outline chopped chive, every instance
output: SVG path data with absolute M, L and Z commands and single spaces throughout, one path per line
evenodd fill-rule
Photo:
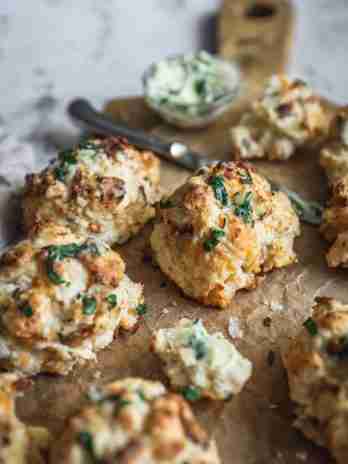
M 222 176 L 214 176 L 210 178 L 208 182 L 214 191 L 215 197 L 223 206 L 227 206 L 228 204 L 228 196 L 224 183 L 224 177 Z
M 211 232 L 211 237 L 203 242 L 203 246 L 205 250 L 205 251 L 209 252 L 213 250 L 219 243 L 221 239 L 221 238 L 225 236 L 225 232 L 223 230 L 219 229 L 212 229 Z
M 303 325 L 307 330 L 311 336 L 316 336 L 318 333 L 318 328 L 316 323 L 312 318 L 308 318 L 303 324 Z
M 106 298 L 107 301 L 111 309 L 112 308 L 113 308 L 117 306 L 117 296 L 114 294 L 109 294 Z
M 201 397 L 201 395 L 199 389 L 195 387 L 191 386 L 187 386 L 182 388 L 181 392 L 185 399 L 191 402 L 194 402 L 200 399 Z
M 82 300 L 83 308 L 83 314 L 88 315 L 88 316 L 94 314 L 96 310 L 96 307 L 97 303 L 95 298 L 94 297 L 90 297 L 86 295 L 85 295 Z
M 25 317 L 32 317 L 33 313 L 33 310 L 31 306 L 27 305 L 20 308 L 20 309 L 22 313 Z
M 147 310 L 147 305 L 143 303 L 137 306 L 136 310 L 138 314 L 138 315 L 142 315 L 146 314 Z

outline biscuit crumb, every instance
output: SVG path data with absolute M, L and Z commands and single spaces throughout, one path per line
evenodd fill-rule
M 243 338 L 244 333 L 242 329 L 240 327 L 240 323 L 238 319 L 236 318 L 232 318 L 232 316 L 229 320 L 228 329 L 228 333 L 231 338 Z

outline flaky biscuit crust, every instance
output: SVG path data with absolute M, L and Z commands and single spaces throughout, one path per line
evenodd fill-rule
M 92 236 L 102 239 L 108 243 L 123 243 L 138 232 L 155 213 L 154 205 L 159 197 L 159 161 L 150 151 L 141 151 L 130 145 L 126 140 L 114 137 L 102 139 L 91 139 L 83 142 L 74 149 L 61 152 L 55 163 L 49 166 L 40 173 L 27 175 L 23 201 L 23 216 L 26 230 L 34 230 L 51 220 L 70 227 L 74 232 L 88 236 Z
M 270 160 L 286 160 L 292 156 L 297 148 L 322 139 L 327 134 L 329 123 L 329 118 L 319 99 L 303 81 L 291 79 L 283 75 L 275 75 L 270 79 L 261 98 L 254 102 L 250 110 L 242 118 L 239 124 L 231 129 L 232 151 L 234 159 L 243 159 L 266 158 Z
M 16 383 L 20 382 L 20 377 L 15 374 L 0 374 L 0 464 L 44 464 L 45 460 L 44 457 L 47 452 L 50 438 L 48 431 L 45 429 L 37 427 L 29 427 L 24 424 L 16 417 L 15 408 Z
M 158 217 L 151 238 L 151 243 L 155 258 L 164 272 L 189 296 L 205 304 L 222 307 L 226 307 L 240 288 L 251 288 L 257 285 L 258 276 L 275 268 L 286 266 L 296 261 L 296 257 L 293 247 L 294 238 L 300 233 L 299 220 L 287 197 L 282 192 L 272 192 L 269 183 L 255 171 L 254 167 L 242 162 L 217 164 L 201 170 L 192 177 L 171 196 L 162 202 L 158 211 Z
M 330 196 L 323 217 L 321 228 L 321 232 L 326 239 L 331 243 L 330 248 L 326 256 L 329 267 L 348 267 L 348 110 L 341 110 L 333 121 L 330 131 L 330 137 L 328 142 L 321 151 L 320 156 L 320 164 L 324 169 L 329 181 L 330 191 Z
M 189 406 L 181 396 L 167 393 L 165 388 L 160 382 L 152 382 L 136 378 L 128 378 L 105 386 L 94 392 L 93 399 L 76 415 L 69 419 L 62 438 L 53 446 L 51 454 L 51 463 L 81 464 L 89 458 L 105 463 L 136 464 L 155 463 L 168 464 L 219 464 L 219 460 L 214 442 L 210 441 L 206 433 L 197 422 Z
M 297 405 L 297 418 L 295 425 L 303 431 L 306 436 L 320 445 L 329 448 L 340 464 L 348 463 L 348 446 L 346 438 L 348 431 L 348 372 L 347 368 L 348 346 L 348 305 L 330 298 L 318 298 L 308 328 L 304 327 L 298 336 L 293 341 L 287 352 L 283 354 L 283 360 L 288 376 L 291 398 Z
M 23 241 L 7 250 L 2 256 L 0 262 L 0 366 L 7 369 L 15 369 L 28 374 L 35 374 L 42 371 L 62 374 L 66 374 L 76 363 L 82 363 L 96 358 L 96 352 L 111 343 L 118 329 L 133 330 L 138 322 L 137 306 L 143 303 L 142 285 L 133 283 L 125 274 L 125 265 L 120 256 L 104 243 L 73 234 L 68 228 L 54 224 L 49 224 L 33 237 Z

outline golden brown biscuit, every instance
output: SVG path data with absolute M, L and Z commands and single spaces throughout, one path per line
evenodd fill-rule
M 119 255 L 103 242 L 75 235 L 67 228 L 54 224 L 47 225 L 32 238 L 22 241 L 3 254 L 0 261 L 0 366 L 9 369 L 16 369 L 28 374 L 35 374 L 41 371 L 65 374 L 77 363 L 82 363 L 96 358 L 96 352 L 111 343 L 118 329 L 133 330 L 138 322 L 137 308 L 143 307 L 142 285 L 133 282 L 125 275 L 125 264 Z
M 329 138 L 327 142 L 320 152 L 320 164 L 324 169 L 331 185 L 335 184 L 336 181 L 339 181 L 348 174 L 348 108 L 346 109 L 342 109 L 333 120 L 330 129 Z
M 239 124 L 231 129 L 233 156 L 236 159 L 266 158 L 270 160 L 286 160 L 292 156 L 297 148 L 315 142 L 327 135 L 329 119 L 318 97 L 314 95 L 312 90 L 301 80 L 294 80 L 282 75 L 275 75 L 269 81 L 261 98 L 254 102 L 250 111 L 244 114 Z
M 39 427 L 28 427 L 16 418 L 15 409 L 16 382 L 20 380 L 19 376 L 15 374 L 0 374 L 0 464 L 44 464 L 45 460 L 43 456 L 47 453 L 50 437 L 47 430 Z
M 165 388 L 160 382 L 152 382 L 136 378 L 129 378 L 114 382 L 94 392 L 93 400 L 68 421 L 63 436 L 53 445 L 50 464 L 80 464 L 88 461 L 95 462 L 127 464 L 181 464 L 185 463 L 196 464 L 216 464 L 220 463 L 214 442 L 209 439 L 206 433 L 197 422 L 189 406 L 181 396 L 167 393 Z
M 333 121 L 330 131 L 330 137 L 325 147 L 321 150 L 320 157 L 320 164 L 324 169 L 328 178 L 330 186 L 330 197 L 322 218 L 321 232 L 326 239 L 331 243 L 330 248 L 326 256 L 329 267 L 348 267 L 348 110 L 341 110 Z
M 210 334 L 206 331 L 202 321 L 198 319 L 193 321 L 183 317 L 175 327 L 171 328 L 158 330 L 153 336 L 152 349 L 164 363 L 163 367 L 170 380 L 172 386 L 189 394 L 219 400 L 224 400 L 241 391 L 252 374 L 252 365 L 250 361 L 242 356 L 232 343 L 226 339 L 221 332 Z
M 155 213 L 154 204 L 158 199 L 159 191 L 159 161 L 150 151 L 140 151 L 123 139 L 110 137 L 103 139 L 91 139 L 81 143 L 74 149 L 61 152 L 55 162 L 40 173 L 27 176 L 23 202 L 24 223 L 27 230 L 36 229 L 46 222 L 53 220 L 61 224 L 69 226 L 76 233 L 99 238 L 108 243 L 123 243 L 138 232 Z
M 301 429 L 306 436 L 320 445 L 329 448 L 332 453 L 340 464 L 346 464 L 348 460 L 348 444 L 347 440 L 348 426 L 348 313 L 348 305 L 330 298 L 318 298 L 311 317 L 304 323 L 304 327 L 283 357 L 284 364 L 288 374 L 291 399 L 297 404 L 297 419 L 294 425 Z
M 243 162 L 217 163 L 199 171 L 171 196 L 161 202 L 158 214 L 158 219 L 151 237 L 151 243 L 155 258 L 164 272 L 188 295 L 205 304 L 226 307 L 239 289 L 256 287 L 258 275 L 291 264 L 297 260 L 293 247 L 294 239 L 300 232 L 299 220 L 286 195 L 280 192 L 272 192 L 268 181 L 257 173 L 253 167 Z

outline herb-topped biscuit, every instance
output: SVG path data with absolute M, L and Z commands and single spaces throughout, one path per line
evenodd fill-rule
M 152 348 L 164 363 L 164 369 L 174 387 L 182 390 L 183 394 L 191 398 L 194 394 L 197 399 L 203 397 L 220 400 L 226 399 L 232 395 L 240 392 L 251 375 L 253 365 L 237 351 L 233 344 L 224 337 L 222 333 L 208 334 L 201 320 L 192 321 L 188 319 L 181 319 L 176 327 L 158 330 L 153 337 Z
M 125 265 L 121 257 L 106 244 L 102 242 L 75 235 L 67 228 L 54 224 L 50 224 L 33 238 L 22 241 L 3 254 L 0 261 L 0 367 L 19 370 L 27 374 L 46 372 L 65 374 L 77 363 L 82 363 L 96 358 L 96 352 L 111 343 L 118 329 L 133 330 L 138 322 L 138 312 L 142 313 L 144 308 L 142 290 L 142 285 L 133 282 L 125 275 Z
M 239 162 L 217 163 L 209 168 L 202 168 L 172 195 L 160 203 L 157 222 L 151 237 L 151 244 L 156 259 L 163 272 L 169 276 L 186 294 L 206 304 L 226 307 L 239 289 L 256 287 L 258 275 L 293 263 L 296 259 L 293 247 L 294 239 L 300 232 L 299 220 L 286 195 L 281 192 L 273 192 L 267 180 L 260 175 L 247 163 Z
M 214 442 L 209 439 L 206 433 L 197 422 L 189 406 L 181 396 L 167 393 L 165 388 L 160 382 L 152 382 L 136 378 L 129 378 L 106 385 L 95 391 L 89 403 L 78 413 L 69 419 L 62 437 L 53 445 L 50 464 L 78 464 L 88 462 L 95 463 L 150 464 L 219 464 L 219 459 Z
M 320 445 L 329 448 L 339 463 L 344 464 L 348 463 L 348 445 L 347 441 L 348 425 L 348 372 L 347 368 L 348 352 L 348 306 L 333 299 L 327 298 L 318 298 L 312 317 L 305 321 L 304 327 L 283 357 L 284 364 L 288 374 L 291 399 L 297 404 L 297 419 L 294 425 L 302 430 L 306 436 Z
M 254 102 L 250 110 L 242 118 L 239 124 L 231 129 L 233 155 L 235 159 L 266 158 L 270 160 L 286 160 L 292 156 L 298 147 L 306 146 L 321 139 L 328 133 L 329 118 L 318 97 L 314 95 L 312 90 L 302 80 L 292 80 L 283 75 L 271 77 L 261 98 Z
M 16 382 L 21 379 L 15 374 L 0 374 L 0 462 L 4 464 L 44 464 L 45 460 L 44 455 L 47 451 L 50 437 L 48 432 L 45 428 L 27 426 L 16 417 L 15 408 Z
M 73 231 L 84 235 L 97 237 L 111 244 L 124 242 L 139 231 L 147 221 L 155 215 L 154 203 L 158 200 L 159 188 L 159 161 L 150 151 L 140 151 L 122 139 L 111 137 L 103 139 L 91 139 L 81 143 L 74 149 L 61 152 L 55 162 L 40 173 L 27 175 L 23 204 L 24 223 L 27 230 L 36 230 L 48 221 L 54 220 L 59 223 L 70 227 Z

